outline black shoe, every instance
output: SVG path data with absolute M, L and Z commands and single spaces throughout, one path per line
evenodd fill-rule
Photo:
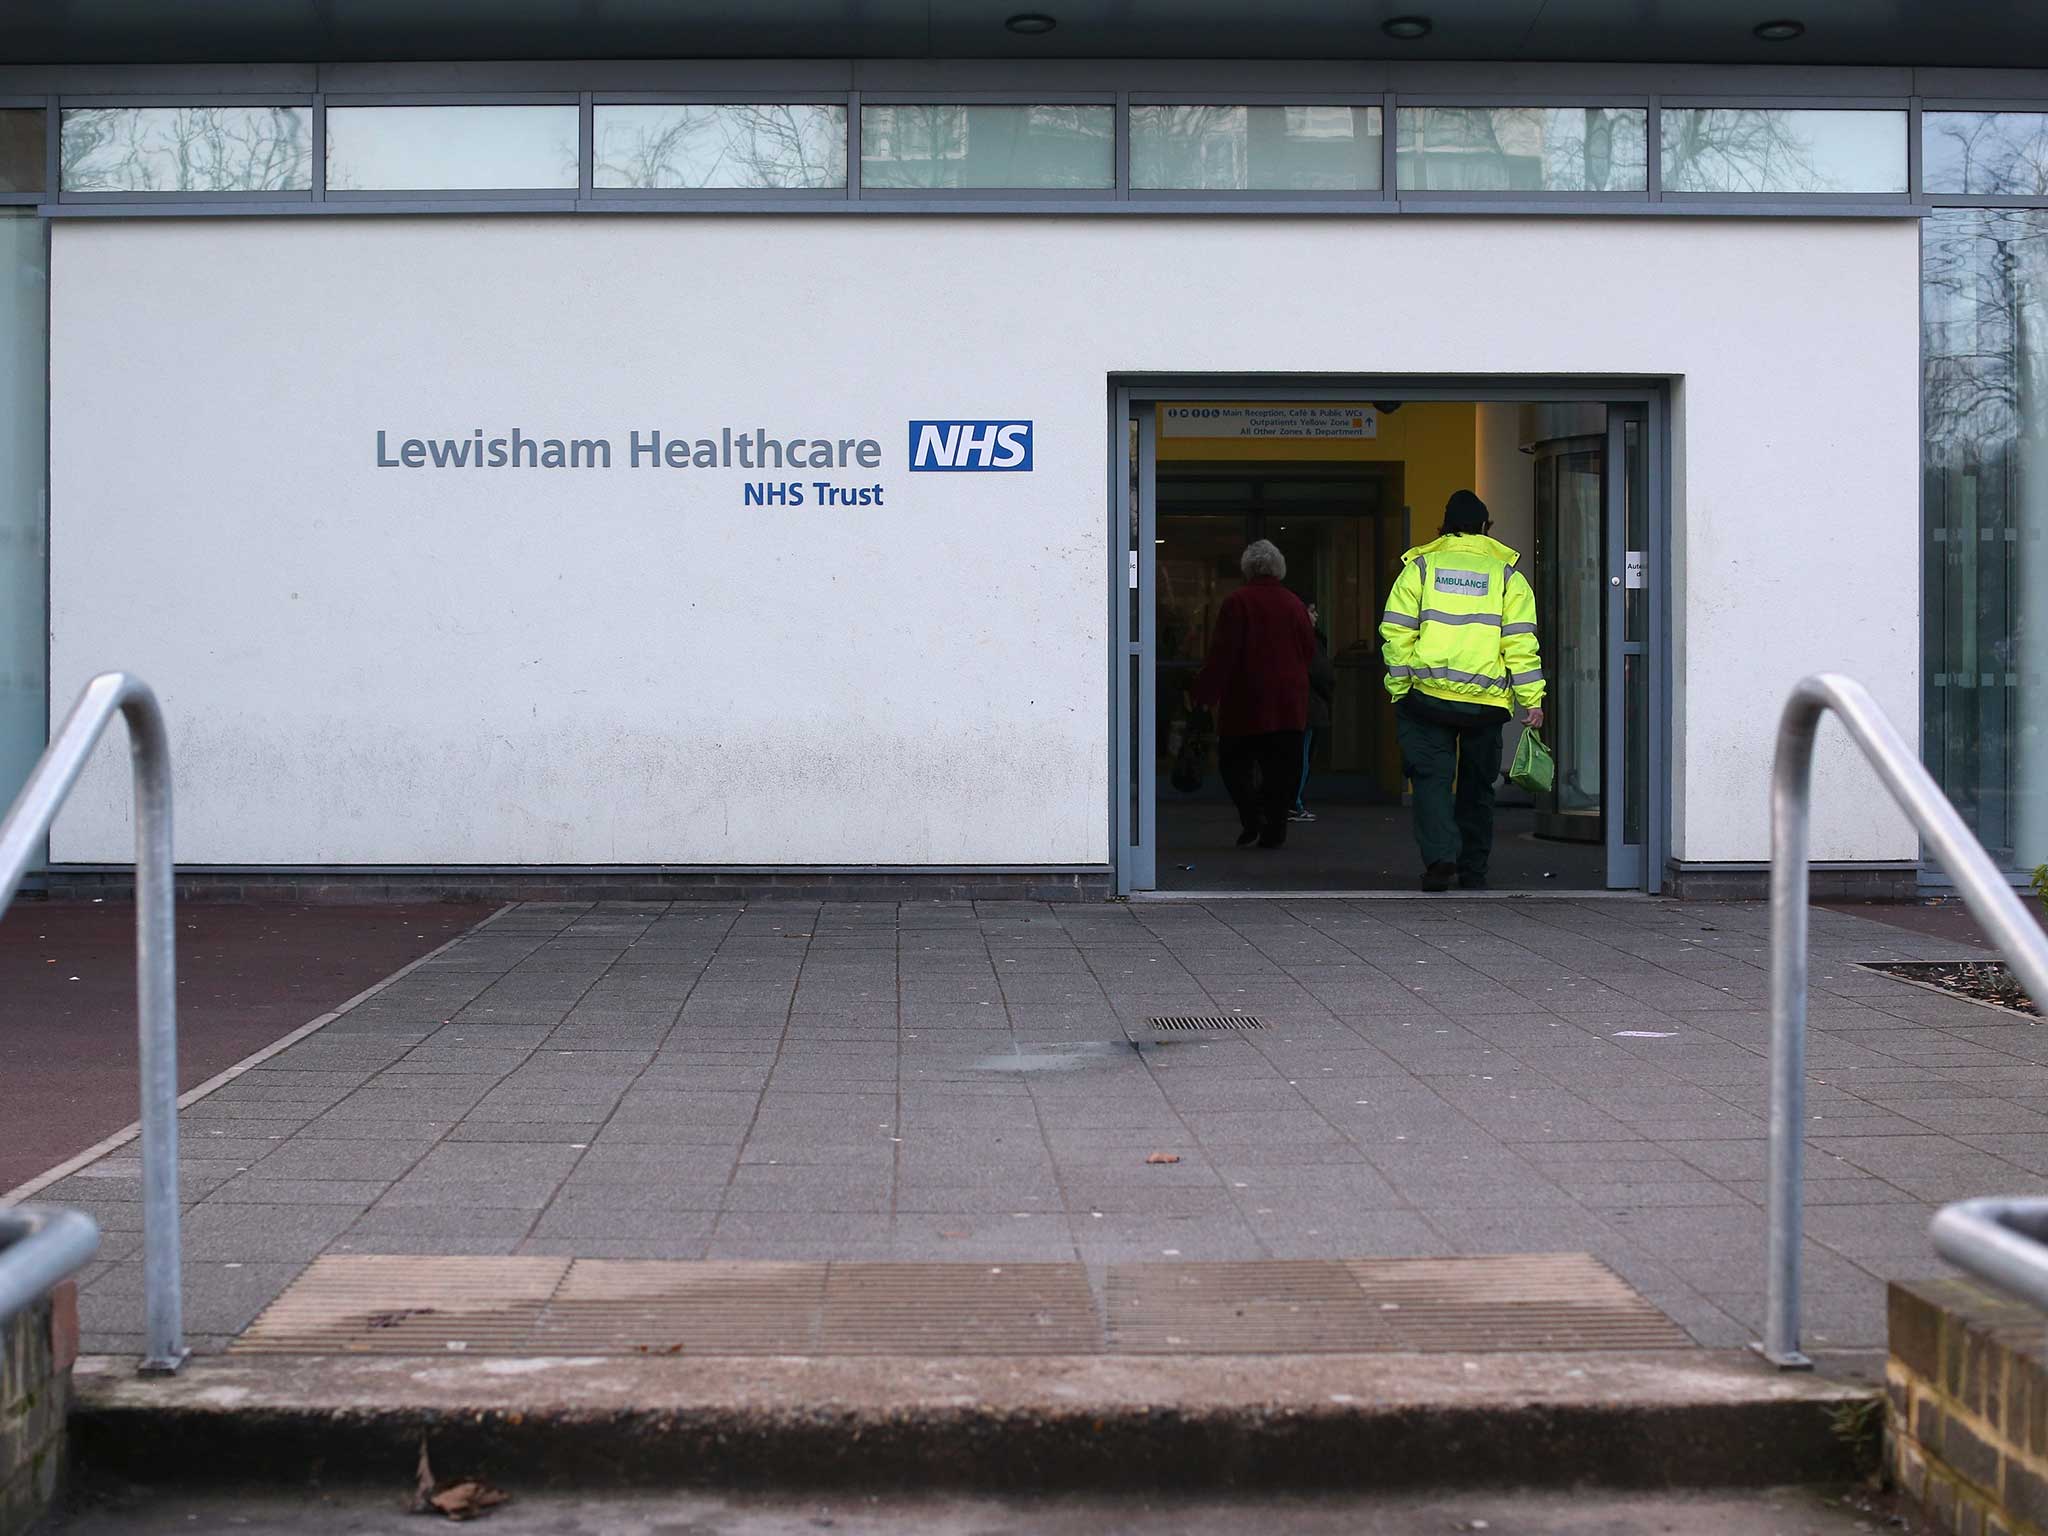
M 1250 845 L 1260 837 L 1259 828 L 1246 828 L 1240 832 L 1236 840 L 1236 846 L 1242 848 Z
M 1266 832 L 1258 838 L 1258 846 L 1264 849 L 1276 849 L 1284 846 L 1286 838 L 1284 823 L 1279 829 Z
M 1455 865 L 1447 861 L 1440 861 L 1428 865 L 1422 877 L 1421 888 L 1426 892 L 1443 892 L 1449 890 L 1456 873 Z
M 1485 876 L 1461 873 L 1458 879 L 1458 883 L 1461 889 L 1468 891 L 1484 891 L 1490 888 Z

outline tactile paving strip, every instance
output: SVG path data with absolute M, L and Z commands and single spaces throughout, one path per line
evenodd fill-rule
M 1081 1264 L 822 1263 L 333 1256 L 318 1259 L 232 1346 L 247 1353 L 574 1355 L 925 1355 L 1216 1354 L 1606 1350 L 1687 1347 L 1687 1335 L 1605 1266 L 1587 1255 L 1132 1264 L 1107 1267 L 1102 1313 Z

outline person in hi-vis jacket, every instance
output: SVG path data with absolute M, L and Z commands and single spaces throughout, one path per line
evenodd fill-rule
M 1542 725 L 1545 687 L 1536 632 L 1534 593 L 1514 550 L 1487 535 L 1492 524 L 1484 502 L 1470 490 L 1458 490 L 1447 501 L 1440 537 L 1407 551 L 1380 623 L 1388 693 L 1395 702 L 1397 738 L 1413 793 L 1414 828 L 1424 864 L 1422 889 L 1444 892 L 1455 878 L 1464 889 L 1486 889 L 1494 827 L 1495 780 L 1500 772 L 1503 728 L 1518 705 L 1530 727 Z

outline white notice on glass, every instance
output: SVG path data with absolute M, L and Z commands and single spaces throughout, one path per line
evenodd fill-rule
M 1244 406 L 1176 405 L 1163 408 L 1163 435 L 1172 438 L 1268 438 L 1374 439 L 1377 435 L 1377 411 L 1369 406 Z

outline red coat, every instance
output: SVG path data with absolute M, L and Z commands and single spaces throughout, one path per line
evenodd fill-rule
M 1263 577 L 1253 579 L 1224 600 L 1218 612 L 1208 656 L 1191 692 L 1196 702 L 1214 708 L 1218 735 L 1238 736 L 1305 729 L 1309 712 L 1309 670 L 1316 651 L 1314 632 L 1305 605 L 1275 578 Z

